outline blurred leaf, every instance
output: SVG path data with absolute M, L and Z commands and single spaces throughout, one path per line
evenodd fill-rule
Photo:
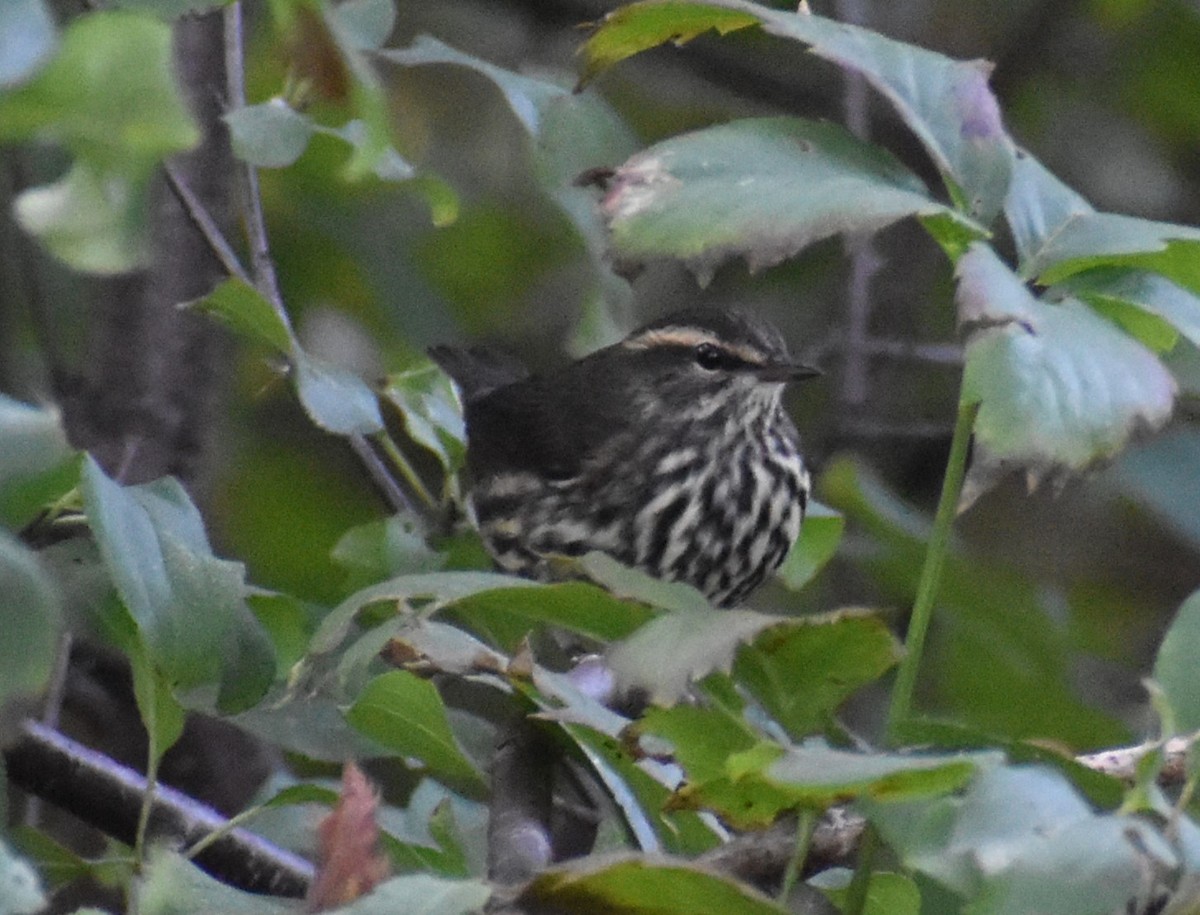
M 757 20 L 768 33 L 805 43 L 813 54 L 859 74 L 885 98 L 917 136 L 943 176 L 956 207 L 987 223 L 999 212 L 1007 190 L 1013 159 L 1011 140 L 1004 131 L 997 103 L 987 84 L 988 65 L 975 61 L 956 61 L 930 51 L 889 39 L 872 31 L 808 13 L 775 10 L 742 0 L 710 0 L 704 4 L 650 1 L 631 4 L 608 16 L 584 47 L 585 77 L 633 52 L 670 40 L 687 39 L 711 27 L 725 32 L 748 24 L 745 16 Z
M 211 915 L 216 912 L 232 915 L 294 915 L 296 908 L 295 900 L 276 900 L 263 895 L 240 891 L 209 876 L 181 855 L 162 846 L 154 846 L 141 878 L 135 885 L 138 912 L 142 915 Z
M 43 0 L 10 0 L 0 8 L 0 89 L 5 89 L 31 77 L 47 60 L 56 49 L 57 37 L 53 18 Z
M 4 915 L 30 915 L 43 910 L 47 903 L 38 876 L 26 861 L 14 855 L 5 841 L 0 841 L 0 912 Z
M 88 161 L 78 161 L 63 178 L 52 184 L 31 188 L 22 192 L 14 204 L 15 217 L 23 229 L 40 240 L 50 252 L 74 269 L 105 275 L 121 273 L 143 266 L 148 253 L 144 221 L 145 198 L 143 187 L 122 176 L 105 177 L 96 171 Z
M 201 14 L 228 4 L 234 0 L 113 0 L 113 7 L 147 13 L 166 20 L 172 20 L 188 14 Z
M 234 109 L 226 113 L 223 118 L 228 126 L 235 156 L 257 167 L 276 168 L 287 166 L 296 161 L 304 151 L 317 128 L 307 116 L 296 112 L 283 98 L 275 97 L 266 102 Z
M 344 0 L 330 8 L 329 18 L 342 40 L 358 50 L 375 50 L 384 44 L 390 35 L 395 23 L 396 11 L 394 0 Z
M 419 575 L 403 575 L 364 589 L 350 596 L 326 616 L 312 640 L 309 653 L 317 655 L 334 651 L 341 645 L 360 611 L 371 604 L 392 601 L 410 606 L 419 605 L 426 614 L 476 593 L 494 589 L 518 587 L 536 587 L 525 580 L 495 573 L 477 572 L 438 572 Z
M 538 586 L 527 583 L 523 586 L 484 591 L 462 597 L 451 604 L 455 616 L 461 617 L 474 628 L 490 631 L 501 625 L 506 617 L 512 620 L 511 626 L 503 628 L 521 638 L 532 628 L 543 625 L 552 625 L 604 642 L 608 642 L 627 636 L 651 618 L 652 614 L 645 607 L 619 599 L 592 585 L 581 582 L 565 582 Z M 505 639 L 499 644 L 507 650 L 515 649 L 516 641 Z
M 346 714 L 347 721 L 358 730 L 382 745 L 404 756 L 416 758 L 429 768 L 431 774 L 476 796 L 487 790 L 482 777 L 462 753 L 450 729 L 444 706 L 435 686 L 406 671 L 391 671 L 370 681 Z
M 627 639 L 611 647 L 607 655 L 609 665 L 615 675 L 619 694 L 632 690 L 645 694 L 653 704 L 671 705 L 682 696 L 693 682 L 716 670 L 728 671 L 739 646 L 778 622 L 779 618 L 747 610 L 675 610 L 650 621 Z
M 21 140 L 37 137 L 56 140 L 87 162 L 97 175 L 119 174 L 129 177 L 144 177 L 152 165 L 164 156 L 192 147 L 200 137 L 176 86 L 172 67 L 170 27 L 138 14 L 115 11 L 98 11 L 73 19 L 64 33 L 59 53 L 30 83 L 0 97 L 0 139 Z
M 750 689 L 770 714 L 796 738 L 819 731 L 846 698 L 865 685 L 875 681 L 900 660 L 901 647 L 884 622 L 877 617 L 848 610 L 782 622 L 760 633 L 738 653 L 734 668 L 735 679 Z
M 393 878 L 381 884 L 371 893 L 345 908 L 337 910 L 341 915 L 396 915 L 401 912 L 405 915 L 470 915 L 483 910 L 492 894 L 492 886 L 479 879 L 453 879 L 427 874 L 412 874 Z
M 1174 727 L 1179 734 L 1200 730 L 1200 680 L 1196 676 L 1195 660 L 1200 654 L 1200 592 L 1196 592 L 1184 601 L 1160 645 L 1153 671 L 1154 679 L 1162 689 L 1174 715 Z
M 798 590 L 811 581 L 834 555 L 844 532 L 845 520 L 839 513 L 818 502 L 810 500 L 805 516 L 801 535 L 791 549 L 776 574 L 789 589 Z
M 667 610 L 709 610 L 711 606 L 703 594 L 693 587 L 682 582 L 671 582 L 653 577 L 644 572 L 624 565 L 606 554 L 594 551 L 586 554 L 572 563 L 587 579 L 600 585 L 615 596 L 626 601 L 632 601 Z
M 1008 469 L 1023 468 L 1032 486 L 1043 477 L 1064 470 L 1078 470 L 1120 451 L 1135 433 L 1159 428 L 1170 416 L 1177 387 L 1172 377 L 1151 353 L 1077 301 L 1048 305 L 1035 298 L 989 248 L 976 244 L 957 264 L 959 321 L 969 328 L 962 399 L 981 403 L 975 425 L 976 448 L 964 493 L 964 503 L 985 490 Z
M 639 734 L 649 734 L 668 740 L 672 747 L 672 755 L 683 769 L 689 782 L 695 783 L 725 777 L 725 761 L 732 754 L 750 749 L 762 738 L 743 718 L 731 716 L 722 710 L 695 705 L 680 704 L 669 708 L 651 707 L 634 726 Z
M 1002 564 L 992 556 L 972 554 L 953 541 L 945 565 L 924 677 L 924 709 L 986 732 L 1014 738 L 1048 738 L 1068 746 L 1101 746 L 1127 742 L 1131 736 L 1110 714 L 1097 709 L 1080 694 L 1070 674 L 1078 662 L 1066 627 L 1057 614 L 1061 595 L 1026 571 Z M 855 540 L 860 563 L 887 602 L 904 606 L 913 602 L 931 524 L 928 515 L 890 490 L 875 473 L 857 462 L 844 459 L 829 462 L 819 481 L 820 498 L 844 512 Z
M 1118 214 L 1097 212 L 1082 197 L 1061 182 L 1029 154 L 1018 156 L 1004 210 L 1019 249 L 1021 277 L 1036 278 L 1044 285 L 1056 283 L 1082 271 L 1099 267 L 1130 267 L 1153 271 L 1190 290 L 1200 294 L 1200 228 L 1153 221 Z
M 418 368 L 389 375 L 382 395 L 401 412 L 407 433 L 413 440 L 427 449 L 437 458 L 447 473 L 452 473 L 462 466 L 465 455 L 465 428 L 457 396 L 448 377 L 431 363 Z
M 354 762 L 349 761 L 344 765 L 342 783 L 336 805 L 317 827 L 318 841 L 318 864 L 306 901 L 310 911 L 327 911 L 352 902 L 368 893 L 389 875 L 389 860 L 379 852 L 380 829 L 376 818 L 380 802 L 374 788 Z
M 185 306 L 219 318 L 245 339 L 266 346 L 279 353 L 289 353 L 293 344 L 292 331 L 287 322 L 255 288 L 236 278 L 228 278 L 221 282 L 211 293 Z
M 1200 546 L 1200 515 L 1190 499 L 1180 499 L 1178 494 L 1189 491 L 1195 479 L 1195 468 L 1200 465 L 1200 431 L 1186 426 L 1168 428 L 1163 434 L 1124 452 L 1115 466 L 1114 474 L 1126 493 L 1168 525 L 1173 532 L 1184 538 L 1195 548 Z
M 353 180 L 369 173 L 382 180 L 389 181 L 405 181 L 415 177 L 415 169 L 391 146 L 389 135 L 378 136 L 371 122 L 356 117 L 337 128 L 315 126 L 318 132 L 341 139 L 351 147 L 353 154 L 347 168 L 347 178 Z
M 823 741 L 812 739 L 771 754 L 750 750 L 730 758 L 727 762 L 728 772 L 736 783 L 742 779 L 761 780 L 786 794 L 792 803 L 823 809 L 836 803 L 865 796 L 879 800 L 894 801 L 948 793 L 959 789 L 978 773 L 1002 762 L 1002 754 L 991 752 L 944 754 L 889 754 L 852 752 L 829 747 Z
M 870 877 L 865 904 L 862 910 L 863 915 L 917 915 L 921 910 L 921 893 L 915 882 L 907 875 L 874 870 Z M 819 889 L 836 905 L 843 910 L 848 900 L 848 889 L 854 872 L 847 868 L 830 868 L 816 874 L 805 882 Z
M 5 635 L 0 641 L 0 707 L 8 699 L 24 694 L 38 694 L 48 682 L 53 665 L 61 626 L 61 600 L 58 588 L 39 562 L 37 555 L 4 530 L 0 528 L 0 629 Z
M 178 741 L 183 731 L 186 713 L 174 696 L 169 679 L 140 646 L 135 646 L 128 653 L 131 663 L 133 690 L 141 720 L 148 736 L 150 756 L 156 761 L 161 760 L 166 751 Z
M 304 409 L 315 424 L 327 432 L 338 435 L 366 435 L 381 431 L 383 424 L 375 394 L 359 377 L 349 370 L 320 360 L 295 347 L 292 354 L 296 390 Z
M 602 205 L 617 256 L 635 262 L 666 256 L 684 259 L 705 281 L 722 261 L 733 255 L 745 256 L 752 271 L 777 264 L 813 242 L 843 232 L 874 232 L 906 216 L 953 215 L 945 205 L 933 199 L 921 181 L 883 149 L 863 142 L 838 125 L 790 118 L 744 119 L 667 139 L 632 157 L 616 171 Z
M 245 605 L 246 588 L 242 564 L 218 559 L 211 551 L 201 516 L 178 482 L 171 478 L 133 487 L 123 487 L 108 478 L 90 456 L 85 461 L 80 483 L 85 508 L 100 554 L 136 626 L 150 665 L 163 671 L 174 686 L 185 689 L 222 679 L 222 694 L 229 697 L 264 690 L 274 669 L 261 633 L 252 632 L 259 626 Z
M 583 859 L 562 864 L 541 872 L 525 887 L 517 900 L 517 905 L 535 909 L 578 912 L 601 912 L 624 915 L 693 915 L 704 911 L 726 915 L 783 915 L 787 910 L 746 885 L 704 870 L 700 866 L 667 858 L 628 857 L 615 860 Z
M 393 515 L 386 518 L 374 520 L 352 528 L 342 535 L 331 552 L 331 560 L 348 572 L 347 588 L 359 589 L 399 575 L 416 574 L 437 571 L 446 564 L 445 554 L 431 550 L 416 521 L 403 515 Z
M 40 474 L 48 469 L 65 461 L 74 453 L 67 441 L 58 410 L 51 408 L 42 408 L 20 402 L 0 393 L 0 490 L 18 480 Z
M 1118 268 L 1100 268 L 1075 274 L 1063 281 L 1059 287 L 1083 299 L 1094 307 L 1104 304 L 1125 304 L 1150 319 L 1157 319 L 1168 326 L 1172 336 L 1163 337 L 1160 332 L 1149 340 L 1118 315 L 1113 317 L 1129 332 L 1147 344 L 1161 350 L 1170 349 L 1175 343 L 1174 332 L 1178 332 L 1195 345 L 1200 346 L 1200 297 L 1162 277 L 1146 271 Z
M 1020 913 L 1048 911 L 1079 914 L 1120 910 L 1144 888 L 1147 869 L 1173 859 L 1169 847 L 1144 824 L 1134 818 L 1094 814 L 1058 772 L 1037 767 L 998 766 L 983 770 L 963 796 L 904 804 L 864 802 L 866 814 L 907 866 L 924 873 L 963 896 L 973 899 L 976 911 L 991 913 Z

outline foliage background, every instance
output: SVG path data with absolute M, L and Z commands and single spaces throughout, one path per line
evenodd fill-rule
M 799 353 L 826 366 L 826 379 L 796 391 L 791 406 L 819 476 L 818 496 L 846 513 L 849 531 L 838 558 L 815 585 L 799 594 L 766 590 L 757 603 L 803 611 L 853 604 L 890 608 L 898 621 L 912 599 L 922 527 L 937 495 L 954 412 L 959 368 L 923 344 L 950 344 L 955 336 L 951 270 L 935 245 L 912 224 L 895 225 L 874 240 L 881 266 L 871 285 L 871 331 L 890 344 L 859 373 L 846 346 L 852 264 L 841 241 L 821 242 L 780 266 L 751 275 L 741 262 L 726 265 L 704 289 L 678 264 L 655 263 L 635 278 L 628 313 L 597 313 L 584 300 L 587 253 L 535 181 L 528 140 L 494 86 L 468 70 L 437 66 L 383 70 L 394 140 L 407 159 L 444 177 L 460 199 L 456 221 L 435 227 L 425 198 L 381 181 L 332 181 L 348 154 L 341 144 L 318 136 L 295 166 L 261 173 L 267 219 L 284 295 L 306 349 L 372 377 L 415 365 L 429 343 L 460 339 L 496 341 L 539 366 L 590 348 L 641 319 L 693 302 L 743 304 L 773 317 Z M 1141 682 L 1170 616 L 1196 584 L 1200 543 L 1200 439 L 1193 421 L 1200 355 L 1183 339 L 1169 358 L 1185 390 L 1178 417 L 1166 431 L 1088 477 L 1027 495 L 1018 479 L 985 496 L 961 522 L 921 704 L 994 734 L 1061 739 L 1077 751 L 1141 738 L 1153 724 Z M 1200 14 L 1193 3 L 1109 0 L 1012 3 L 848 2 L 812 6 L 939 52 L 995 61 L 994 86 L 1012 135 L 1099 208 L 1190 224 L 1200 223 Z M 344 443 L 315 429 L 256 350 L 232 348 L 216 447 L 204 468 L 200 498 L 216 554 L 246 561 L 251 580 L 328 606 L 357 586 L 329 554 L 342 533 L 387 511 Z M 624 117 L 639 147 L 693 127 L 753 114 L 786 113 L 844 121 L 862 114 L 836 69 L 761 35 L 739 34 L 650 51 L 604 74 L 586 91 L 604 95 Z M 62 161 L 45 146 L 0 150 L 6 178 L 0 194 L 0 390 L 29 402 L 48 398 L 52 368 L 80 371 L 89 355 L 86 331 L 96 286 L 62 267 L 26 238 L 9 217 L 17 190 L 58 174 Z M 575 80 L 581 21 L 598 19 L 607 5 L 565 2 L 403 3 L 389 44 L 401 48 L 423 33 L 509 69 Z M 264 101 L 285 77 L 275 41 L 266 28 L 252 31 L 249 100 Z M 922 175 L 933 174 L 918 148 L 882 107 L 870 103 L 871 134 Z M 857 697 L 849 720 L 869 732 L 880 718 L 879 695 Z

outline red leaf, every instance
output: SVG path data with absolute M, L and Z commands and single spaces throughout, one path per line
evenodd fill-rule
M 318 827 L 318 869 L 308 895 L 308 910 L 315 912 L 338 908 L 368 893 L 389 874 L 389 860 L 379 850 L 379 828 L 375 818 L 379 800 L 370 782 L 353 762 L 347 762 L 344 768 L 342 789 L 338 804 Z

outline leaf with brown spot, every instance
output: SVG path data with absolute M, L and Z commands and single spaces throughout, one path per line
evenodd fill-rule
M 307 899 L 308 909 L 314 912 L 330 910 L 349 903 L 368 893 L 389 875 L 389 861 L 379 850 L 380 831 L 376 818 L 379 800 L 370 782 L 353 762 L 347 762 L 344 768 L 342 789 L 337 805 L 318 827 L 318 847 L 319 865 Z

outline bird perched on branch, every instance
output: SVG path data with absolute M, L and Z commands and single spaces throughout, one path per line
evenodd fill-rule
M 737 310 L 685 310 L 646 325 L 619 342 L 549 373 L 530 375 L 518 364 L 485 350 L 434 346 L 429 354 L 460 387 L 464 399 L 473 508 L 484 543 L 501 569 L 538 579 L 550 578 L 550 558 L 598 550 L 658 578 L 692 584 L 718 606 L 736 605 L 776 569 L 799 534 L 810 486 L 795 427 L 780 405 L 785 385 L 820 373 L 791 360 L 779 330 L 761 318 Z

